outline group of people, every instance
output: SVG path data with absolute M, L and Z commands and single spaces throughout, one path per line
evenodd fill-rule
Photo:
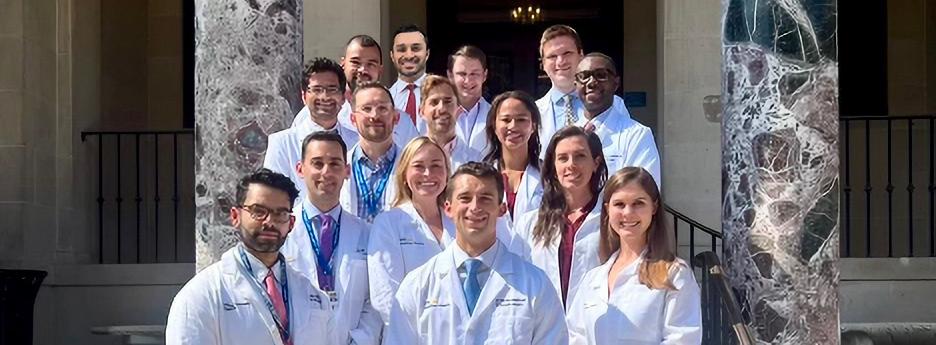
M 187 283 L 175 298 L 170 309 L 166 333 L 167 344 L 700 344 L 702 333 L 699 289 L 690 267 L 675 255 L 672 230 L 664 222 L 660 189 L 660 159 L 651 130 L 631 118 L 616 92 L 621 81 L 612 58 L 600 53 L 584 53 L 578 34 L 568 25 L 547 27 L 540 41 L 541 63 L 553 86 L 539 101 L 522 91 L 507 91 L 489 102 L 481 96 L 487 73 L 485 53 L 467 44 L 448 56 L 447 76 L 427 74 L 428 36 L 416 26 L 403 26 L 395 32 L 389 55 L 399 75 L 389 88 L 378 83 L 384 60 L 380 45 L 368 35 L 352 36 L 340 62 L 318 57 L 308 62 L 302 77 L 302 97 L 306 106 L 297 114 L 290 128 L 270 135 L 263 168 L 240 180 L 229 216 L 241 242 Z

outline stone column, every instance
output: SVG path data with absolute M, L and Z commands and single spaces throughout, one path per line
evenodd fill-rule
M 244 175 L 260 167 L 267 144 L 267 135 L 287 127 L 302 105 L 300 95 L 303 54 L 302 27 L 302 0 L 195 0 L 195 61 L 196 239 L 196 263 L 199 270 L 218 260 L 223 252 L 234 245 L 237 240 L 229 223 L 229 208 L 237 202 L 234 195 L 237 181 Z
M 737 290 L 757 342 L 763 344 L 839 344 L 838 281 L 839 240 L 838 89 L 835 0 L 798 1 L 788 0 L 723 0 L 723 170 L 723 228 L 725 235 L 724 255 L 731 285 Z

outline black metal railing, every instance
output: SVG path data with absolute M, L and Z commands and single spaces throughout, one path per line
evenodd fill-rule
M 933 211 L 936 203 L 935 155 L 936 115 L 918 116 L 865 116 L 840 118 L 841 158 L 840 178 L 842 183 L 841 196 L 841 257 L 855 257 L 936 256 L 936 216 Z
M 97 179 L 96 194 L 98 233 L 97 239 L 99 263 L 141 263 L 194 262 L 194 154 L 193 131 L 189 129 L 173 130 L 131 131 L 86 131 L 81 133 L 82 142 L 94 137 L 90 144 L 96 144 L 97 157 L 96 168 Z
M 716 254 L 710 251 L 700 253 L 692 258 L 692 265 L 701 269 L 702 274 L 700 279 L 702 306 L 703 338 L 702 344 L 709 345 L 735 344 L 744 345 L 753 344 L 753 339 L 744 319 L 737 299 L 724 274 L 724 270 Z
M 680 229 L 686 229 L 686 236 L 688 236 L 688 244 L 689 258 L 693 258 L 698 250 L 700 252 L 707 249 L 714 252 L 719 253 L 718 249 L 721 242 L 722 236 L 721 232 L 706 226 L 674 209 L 671 205 L 664 204 L 664 208 L 672 217 L 672 223 L 675 241 L 679 247 Z M 697 242 L 698 236 L 702 236 L 701 240 L 706 242 Z

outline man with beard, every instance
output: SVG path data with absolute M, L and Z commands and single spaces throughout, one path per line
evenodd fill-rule
M 421 115 L 427 127 L 427 137 L 437 144 L 442 147 L 451 164 L 451 169 L 456 169 L 461 165 L 470 161 L 478 161 L 482 159 L 480 152 L 468 146 L 465 140 L 456 135 L 456 124 L 459 100 L 456 90 L 456 86 L 449 79 L 436 75 L 429 75 L 425 78 L 422 88 L 422 97 Z
M 505 187 L 500 173 L 487 163 L 469 162 L 458 168 L 449 180 L 445 193 L 444 212 L 455 223 L 455 240 L 442 251 L 424 264 L 406 275 L 397 291 L 391 308 L 385 344 L 545 344 L 555 345 L 568 344 L 569 338 L 562 305 L 546 274 L 534 265 L 508 250 L 508 244 L 499 241 L 496 232 L 497 219 L 506 212 L 503 196 Z
M 552 87 L 543 97 L 535 102 L 541 114 L 542 123 L 540 130 L 541 155 L 545 155 L 546 147 L 555 132 L 568 125 L 584 126 L 586 119 L 583 118 L 584 108 L 575 88 L 574 79 L 576 68 L 583 57 L 583 50 L 580 37 L 574 29 L 565 25 L 554 25 L 544 30 L 540 42 L 540 54 L 542 67 L 552 83 Z M 630 117 L 623 100 L 612 94 L 613 104 L 617 111 L 625 116 Z
M 489 147 L 485 132 L 487 116 L 492 105 L 482 97 L 483 87 L 487 77 L 486 56 L 482 50 L 472 45 L 466 45 L 461 47 L 449 56 L 448 63 L 448 77 L 456 85 L 460 106 L 457 122 L 458 134 L 471 148 L 478 152 L 483 152 Z
M 405 25 L 396 30 L 393 37 L 393 44 L 390 55 L 398 73 L 398 79 L 390 88 L 390 92 L 393 98 L 395 106 L 410 115 L 410 120 L 416 127 L 419 133 L 426 133 L 425 124 L 418 117 L 421 100 L 421 89 L 426 71 L 426 64 L 429 56 L 428 39 L 425 33 L 416 25 Z
M 351 168 L 351 180 L 341 190 L 341 203 L 343 208 L 352 212 L 365 221 L 370 224 L 376 215 L 392 206 L 392 201 L 396 193 L 396 188 L 391 178 L 396 172 L 399 147 L 394 142 L 392 135 L 394 127 L 400 122 L 399 112 L 395 108 L 389 91 L 383 86 L 375 82 L 359 84 L 352 97 L 353 110 L 351 118 L 357 129 L 361 139 L 353 146 L 348 154 Z
M 352 126 L 342 124 L 338 119 L 339 105 L 345 102 L 343 96 L 346 85 L 345 75 L 338 63 L 326 58 L 320 57 L 312 60 L 307 64 L 303 77 L 303 95 L 306 105 L 306 116 L 309 120 L 304 122 L 299 126 L 289 128 L 269 135 L 263 167 L 290 177 L 300 191 L 300 195 L 304 194 L 304 183 L 302 179 L 297 173 L 296 167 L 301 161 L 302 142 L 311 132 L 326 131 L 338 134 L 346 145 L 354 145 L 358 139 L 358 134 Z
M 377 345 L 383 324 L 378 314 L 370 304 L 366 260 L 366 250 L 369 237 L 368 225 L 341 207 L 338 195 L 349 173 L 346 157 L 347 148 L 339 136 L 328 132 L 314 132 L 303 140 L 302 160 L 296 170 L 303 180 L 307 196 L 302 198 L 293 211 L 300 220 L 295 231 L 290 234 L 282 251 L 287 260 L 316 286 L 327 293 L 335 311 L 335 336 L 338 344 Z
M 621 83 L 612 59 L 606 55 L 599 53 L 589 53 L 578 65 L 574 76 L 577 92 L 584 105 L 585 130 L 594 132 L 601 140 L 609 174 L 628 166 L 644 167 L 655 178 L 658 187 L 661 183 L 659 155 L 652 132 L 649 128 L 632 119 L 613 105 L 613 97 Z
M 241 242 L 223 254 L 220 260 L 195 275 L 176 295 L 170 308 L 166 330 L 166 343 L 171 345 L 192 344 L 216 344 L 221 345 L 244 344 L 318 344 L 332 342 L 334 324 L 332 308 L 326 294 L 314 286 L 302 275 L 289 265 L 279 251 L 296 220 L 290 211 L 298 193 L 291 180 L 266 168 L 243 178 L 237 186 L 235 204 L 229 211 L 231 221 Z
M 374 82 L 379 81 L 382 71 L 382 49 L 376 40 L 370 36 L 361 34 L 352 37 L 347 43 L 345 53 L 340 62 L 347 83 L 340 106 L 337 118 L 340 123 L 346 127 L 357 131 L 350 118 L 352 110 L 349 102 L 352 94 L 357 85 L 366 82 Z M 418 134 L 415 125 L 410 122 L 400 124 L 394 128 L 394 141 L 402 147 Z M 308 114 L 310 108 L 306 107 L 295 116 L 291 127 L 305 127 L 310 120 Z M 346 142 L 351 147 L 355 142 Z

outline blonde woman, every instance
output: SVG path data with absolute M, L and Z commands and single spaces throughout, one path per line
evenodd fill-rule
M 675 256 L 670 230 L 665 226 L 658 189 L 650 173 L 639 167 L 625 167 L 610 178 L 603 192 L 600 223 L 599 257 L 603 264 L 587 272 L 580 287 L 568 306 L 567 320 L 572 344 L 626 344 L 641 345 L 648 344 L 691 345 L 700 344 L 702 335 L 700 293 L 691 268 Z
M 388 318 L 394 295 L 405 275 L 444 250 L 455 238 L 455 225 L 442 211 L 445 190 L 451 170 L 448 159 L 441 147 L 427 137 L 416 137 L 402 151 L 398 169 L 393 182 L 397 188 L 393 208 L 378 215 L 371 227 L 368 249 L 368 271 L 371 303 L 380 315 L 385 325 L 389 323 Z M 502 216 L 497 223 L 498 240 L 509 243 L 512 237 L 506 220 Z

